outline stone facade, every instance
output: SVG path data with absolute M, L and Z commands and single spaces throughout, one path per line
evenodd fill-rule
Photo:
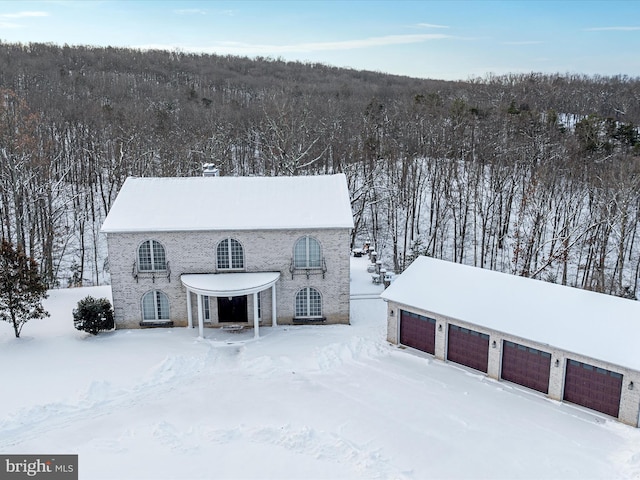
M 216 268 L 216 249 L 219 242 L 231 237 L 242 244 L 244 254 L 244 272 L 280 272 L 280 278 L 276 284 L 277 324 L 292 324 L 294 315 L 296 292 L 305 287 L 314 287 L 322 296 L 322 313 L 326 323 L 349 324 L 349 253 L 350 228 L 328 228 L 324 229 L 259 230 L 107 233 L 109 260 L 116 328 L 138 328 L 142 319 L 142 298 L 148 291 L 161 290 L 169 299 L 170 319 L 175 326 L 187 326 L 187 292 L 180 280 L 181 274 L 217 273 Z M 291 271 L 294 245 L 298 239 L 307 235 L 316 239 L 321 245 L 326 270 Z M 168 267 L 167 272 L 145 273 L 136 271 L 137 252 L 140 245 L 147 240 L 154 240 L 161 243 L 165 250 Z M 262 324 L 271 325 L 271 289 L 262 292 L 260 296 Z M 247 297 L 248 321 L 250 325 L 253 321 L 253 295 Z M 211 323 L 216 324 L 216 308 L 211 308 L 212 316 Z
M 436 319 L 435 358 L 443 361 L 447 361 L 447 335 L 449 323 L 455 325 L 477 331 L 489 335 L 489 353 L 487 375 L 497 380 L 501 379 L 503 341 L 509 341 L 546 352 L 551 354 L 551 361 L 548 397 L 562 402 L 564 396 L 564 383 L 566 364 L 569 359 L 588 364 L 621 374 L 623 378 L 618 420 L 628 425 L 639 426 L 640 404 L 640 372 L 625 367 L 564 350 L 548 345 L 542 345 L 532 341 L 461 320 L 390 301 L 388 301 L 387 312 L 387 339 L 391 344 L 400 344 L 399 328 L 400 310 L 403 310 Z

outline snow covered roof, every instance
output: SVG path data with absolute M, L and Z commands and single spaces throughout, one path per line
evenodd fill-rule
M 126 232 L 233 230 L 343 228 L 353 228 L 353 219 L 345 174 L 285 177 L 213 177 L 127 178 L 102 225 L 102 231 L 107 233 Z
M 280 272 L 256 272 L 238 273 L 200 274 L 185 274 L 181 275 L 181 281 L 190 291 L 204 295 L 216 296 L 239 295 L 245 295 L 258 292 L 270 287 L 280 278 Z
M 640 371 L 640 357 L 637 344 L 640 337 L 640 302 L 532 279 L 420 256 L 381 294 L 382 298 L 401 304 L 464 321 L 523 338 Z

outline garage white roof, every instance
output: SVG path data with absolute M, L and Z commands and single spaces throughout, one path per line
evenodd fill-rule
M 127 178 L 102 225 L 102 231 L 107 233 L 126 232 L 286 229 L 353 228 L 353 219 L 345 174 L 334 175 L 283 177 L 219 177 Z
M 640 371 L 640 356 L 637 351 L 640 338 L 640 302 L 527 278 L 420 256 L 381 294 L 382 298 L 404 305 L 446 316 L 576 353 Z

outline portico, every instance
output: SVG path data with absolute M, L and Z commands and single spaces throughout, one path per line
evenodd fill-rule
M 199 337 L 204 337 L 204 323 L 205 319 L 204 308 L 204 297 L 230 298 L 251 295 L 253 296 L 253 313 L 254 337 L 258 339 L 260 322 L 258 307 L 258 294 L 271 288 L 272 322 L 273 327 L 277 325 L 276 296 L 276 285 L 280 277 L 280 272 L 235 272 L 231 273 L 185 274 L 181 275 L 181 282 L 186 289 L 187 297 L 187 305 L 188 327 L 193 328 L 193 310 L 191 294 L 195 294 L 197 299 L 196 305 L 199 333 Z

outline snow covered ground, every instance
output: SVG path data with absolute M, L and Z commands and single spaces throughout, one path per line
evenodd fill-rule
M 352 326 L 285 326 L 261 328 L 262 337 L 254 342 L 251 332 L 236 334 L 207 329 L 204 339 L 197 339 L 197 329 L 122 330 L 93 337 L 73 329 L 71 310 L 84 295 L 110 296 L 108 286 L 52 291 L 46 305 L 52 318 L 28 323 L 17 341 L 8 322 L 0 324 L 0 454 L 78 454 L 80 479 L 333 479 L 524 478 L 585 479 L 640 478 L 640 431 L 584 409 L 552 401 L 508 383 L 494 381 L 464 368 L 437 361 L 421 353 L 388 345 L 385 339 L 385 303 L 374 296 L 383 289 L 371 283 L 366 258 L 352 258 Z

